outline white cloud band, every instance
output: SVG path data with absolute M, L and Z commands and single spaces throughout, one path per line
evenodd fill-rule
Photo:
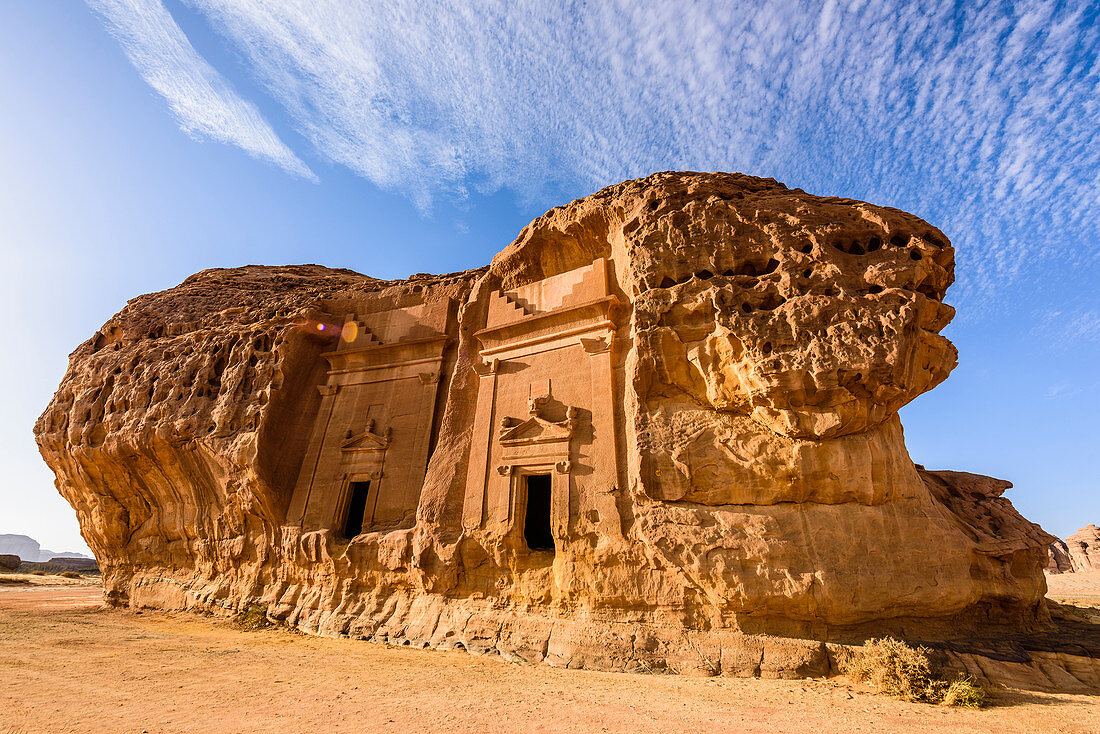
M 431 3 L 426 0 L 185 0 L 242 52 L 249 70 L 321 155 L 426 208 L 439 196 L 463 196 L 472 187 L 490 191 L 506 186 L 528 195 L 547 185 L 574 194 L 661 169 L 734 170 L 769 176 L 812 190 L 896 205 L 931 219 L 960 245 L 961 280 L 951 299 L 975 311 L 1028 264 L 1054 256 L 1071 268 L 1096 264 L 1100 254 L 1086 243 L 1100 234 L 1094 212 L 1100 200 L 1100 27 L 1086 0 L 1032 3 L 1022 10 L 1012 3 L 898 2 L 647 2 L 620 0 L 558 4 L 532 0 Z M 230 97 L 156 12 L 159 2 L 89 0 L 108 17 L 144 76 L 169 99 L 186 128 L 239 144 L 255 154 L 300 165 L 253 112 Z
M 128 58 L 149 85 L 167 100 L 182 128 L 191 135 L 236 145 L 257 158 L 271 161 L 290 173 L 314 181 L 315 176 L 296 155 L 281 141 L 254 105 L 238 95 L 229 84 L 193 47 L 160 0 L 87 0 L 88 4 L 104 17 L 111 32 L 121 44 Z

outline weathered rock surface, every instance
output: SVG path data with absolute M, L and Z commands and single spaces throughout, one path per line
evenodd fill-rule
M 18 569 L 22 562 L 21 558 L 17 555 L 9 554 L 0 554 L 0 569 L 7 570 L 13 570 Z
M 1048 550 L 1048 561 L 1045 571 L 1052 574 L 1071 573 L 1074 571 L 1073 564 L 1066 542 L 1056 537 L 1051 543 Z
M 1066 544 L 1070 558 L 1076 570 L 1085 571 L 1100 570 L 1100 529 L 1094 524 L 1089 524 L 1066 538 Z
M 1093 524 L 1089 524 L 1068 537 L 1064 541 L 1058 538 L 1053 539 L 1048 549 L 1048 562 L 1045 570 L 1050 574 L 1100 571 L 1100 528 Z
M 957 352 L 939 332 L 954 315 L 942 299 L 953 278 L 953 251 L 944 234 L 911 214 L 852 200 L 812 196 L 770 180 L 735 174 L 663 173 L 613 186 L 536 218 L 486 269 L 393 282 L 313 265 L 204 271 L 165 292 L 138 297 L 74 352 L 62 385 L 36 426 L 38 443 L 101 566 L 109 600 L 121 605 L 237 610 L 256 604 L 301 630 L 444 648 L 455 647 L 571 667 L 787 676 L 824 673 L 830 666 L 829 643 L 888 633 L 929 640 L 1042 629 L 1048 622 L 1043 574 L 1051 537 L 1019 515 L 1001 495 L 1010 484 L 984 476 L 918 468 L 907 455 L 897 410 L 948 377 Z

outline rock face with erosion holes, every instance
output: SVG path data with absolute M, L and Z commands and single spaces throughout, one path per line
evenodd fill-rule
M 100 563 L 109 601 L 136 606 L 238 610 L 262 605 L 271 617 L 310 632 L 502 654 L 509 659 L 575 667 L 788 676 L 829 671 L 831 643 L 889 634 L 929 640 L 1033 630 L 1047 623 L 1043 569 L 1051 537 L 1019 515 L 1003 496 L 1007 481 L 916 466 L 906 451 L 897 410 L 949 376 L 957 351 L 939 332 L 955 313 L 942 299 L 953 278 L 953 251 L 944 234 L 912 214 L 857 201 L 814 196 L 769 180 L 734 174 L 662 173 L 610 187 L 538 217 L 484 269 L 391 282 L 314 265 L 202 271 L 169 291 L 136 298 L 73 353 L 65 379 L 36 426 L 37 440 Z

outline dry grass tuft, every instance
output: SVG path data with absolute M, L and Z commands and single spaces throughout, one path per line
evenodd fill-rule
M 963 677 L 950 681 L 946 680 L 939 675 L 930 658 L 931 650 L 923 647 L 911 647 L 899 640 L 891 638 L 871 639 L 855 652 L 844 666 L 843 672 L 858 680 L 869 683 L 886 694 L 909 701 L 916 701 L 974 708 L 979 708 L 985 704 L 986 692 L 969 678 Z
M 944 693 L 942 701 L 943 705 L 950 706 L 972 708 L 982 708 L 986 703 L 986 691 L 975 683 L 968 677 L 961 677 L 951 682 Z
M 239 628 L 247 630 L 256 630 L 265 629 L 276 625 L 267 618 L 265 606 L 256 605 L 252 605 L 235 616 L 234 621 Z
M 30 583 L 27 579 L 20 578 L 16 577 L 6 576 L 0 576 L 0 584 L 15 585 L 26 585 Z

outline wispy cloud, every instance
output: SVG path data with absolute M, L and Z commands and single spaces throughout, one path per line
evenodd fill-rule
M 1049 399 L 1060 399 L 1074 396 L 1080 394 L 1082 390 L 1081 386 L 1065 382 L 1060 382 L 1050 386 L 1044 395 Z
M 1100 264 L 1100 228 L 1095 212 L 1100 199 L 1100 19 L 1090 0 L 1010 3 L 799 1 L 666 3 L 612 0 L 558 4 L 531 0 L 468 3 L 380 0 L 361 5 L 335 0 L 184 0 L 240 50 L 248 69 L 320 155 L 428 208 L 434 199 L 509 186 L 524 195 L 552 190 L 579 195 L 616 181 L 664 169 L 738 170 L 774 177 L 815 192 L 853 196 L 908 209 L 937 223 L 959 246 L 960 282 L 951 299 L 972 312 L 992 303 L 992 295 L 1038 262 L 1055 259 L 1073 269 Z M 177 83 L 150 72 L 151 84 L 169 87 Z M 188 90 L 183 88 L 176 104 L 187 111 Z M 195 110 L 191 127 L 202 130 L 203 115 Z
M 160 0 L 87 0 L 88 4 L 104 18 L 112 34 L 118 39 L 130 61 L 149 85 L 166 99 L 183 129 L 191 135 L 237 145 L 251 155 L 274 163 L 290 173 L 313 181 L 317 178 L 296 155 L 280 140 L 254 104 L 240 97 L 220 73 L 199 55 Z

